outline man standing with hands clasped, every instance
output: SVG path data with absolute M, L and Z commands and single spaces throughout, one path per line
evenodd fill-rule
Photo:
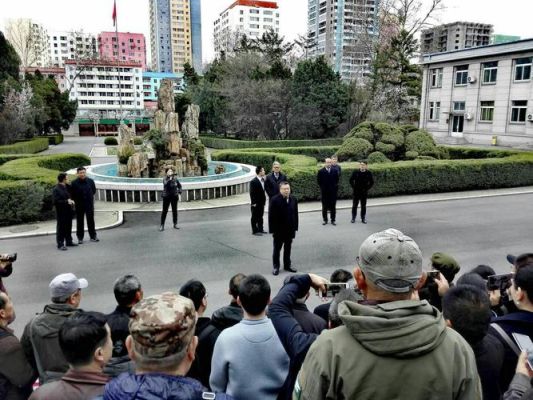
M 335 218 L 336 220 L 336 208 L 337 194 L 339 179 L 339 169 L 332 167 L 332 158 L 325 158 L 325 166 L 319 170 L 317 177 L 317 181 L 320 188 L 321 194 L 323 225 L 328 224 L 328 210 L 330 213 L 332 225 L 336 225 Z
M 366 207 L 368 192 L 374 184 L 373 174 L 367 169 L 367 161 L 360 161 L 360 166 L 359 170 L 355 170 L 350 177 L 350 184 L 353 190 L 353 197 L 352 216 L 351 223 L 355 223 L 357 215 L 357 210 L 359 202 L 361 202 L 361 220 L 363 224 L 366 224 Z
M 172 168 L 169 168 L 166 172 L 166 176 L 163 181 L 163 185 L 164 185 L 162 197 L 163 197 L 163 208 L 161 216 L 161 223 L 159 231 L 164 231 L 165 220 L 168 212 L 169 204 L 172 208 L 173 224 L 174 229 L 179 229 L 178 224 L 177 202 L 182 191 L 182 185 L 177 179 Z
M 96 189 L 94 181 L 86 176 L 86 171 L 85 167 L 79 167 L 77 170 L 77 177 L 72 183 L 72 190 L 75 203 L 77 224 L 77 232 L 78 244 L 82 244 L 84 236 L 84 217 L 86 216 L 89 235 L 92 242 L 99 242 L 96 232 L 94 217 L 94 196 L 96 192 Z
M 56 211 L 57 226 L 56 227 L 56 236 L 57 248 L 64 251 L 67 250 L 67 246 L 77 246 L 77 244 L 73 243 L 72 234 L 72 223 L 74 202 L 70 197 L 69 191 L 67 186 L 68 184 L 68 177 L 66 173 L 62 172 L 57 176 L 58 184 L 54 187 L 52 195 Z
M 261 166 L 256 166 L 256 172 L 257 176 L 250 182 L 251 215 L 252 234 L 255 235 L 260 236 L 264 233 L 268 233 L 263 230 L 263 223 L 264 207 L 266 202 L 265 187 L 265 169 Z

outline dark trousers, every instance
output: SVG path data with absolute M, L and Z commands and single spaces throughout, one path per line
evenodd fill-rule
M 169 205 L 171 205 L 172 209 L 173 223 L 175 226 L 178 222 L 178 216 L 177 207 L 178 197 L 164 197 L 163 200 L 163 208 L 161 216 L 161 225 L 164 225 L 165 223 L 167 212 L 168 214 Z
M 57 222 L 56 231 L 56 238 L 57 246 L 61 247 L 66 244 L 72 244 L 73 241 L 71 233 L 72 229 L 72 211 L 70 207 L 65 209 L 56 209 Z
M 336 218 L 336 197 L 330 196 L 321 196 L 322 208 L 322 213 L 323 219 L 324 221 L 328 221 L 328 211 L 330 212 L 331 216 L 331 221 L 335 222 Z
M 263 230 L 263 222 L 264 208 L 264 204 L 255 204 L 257 205 L 251 207 L 251 219 L 252 233 L 262 232 Z
M 361 203 L 361 217 L 362 219 L 366 219 L 366 209 L 367 197 L 367 193 L 354 193 L 353 196 L 352 215 L 352 219 L 355 219 L 357 216 L 357 210 L 359 202 Z
M 280 255 L 282 247 L 284 247 L 284 251 L 283 258 L 284 269 L 288 269 L 291 265 L 291 250 L 293 237 L 284 237 L 274 236 L 273 243 L 274 248 L 273 249 L 273 267 L 279 270 L 280 266 Z
M 94 213 L 94 209 L 85 209 L 76 205 L 76 211 L 77 227 L 76 234 L 78 239 L 83 241 L 84 235 L 84 215 L 87 220 L 87 225 L 90 238 L 93 239 L 97 236 L 95 228 Z

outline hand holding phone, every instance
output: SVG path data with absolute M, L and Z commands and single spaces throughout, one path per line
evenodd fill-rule
M 343 289 L 348 289 L 349 287 L 348 283 L 326 283 L 325 285 L 324 283 L 324 288 L 321 292 L 322 297 L 333 297 Z
M 527 353 L 527 362 L 531 371 L 533 371 L 533 343 L 530 337 L 526 335 L 517 333 L 511 333 L 514 339 L 521 351 Z

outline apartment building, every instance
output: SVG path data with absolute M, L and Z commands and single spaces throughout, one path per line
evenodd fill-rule
M 31 67 L 47 67 L 50 63 L 49 40 L 48 34 L 44 26 L 35 22 L 30 19 L 12 19 L 7 21 L 6 26 L 6 38 L 12 45 L 19 56 L 21 61 L 22 68 Z
M 60 67 L 64 66 L 66 60 L 83 59 L 93 59 L 98 58 L 98 49 L 96 36 L 90 33 L 71 31 L 69 32 L 54 32 L 49 35 L 51 66 Z
M 144 35 L 140 33 L 120 32 L 101 32 L 98 36 L 97 42 L 98 42 L 99 57 L 103 59 L 118 61 L 133 62 L 138 62 L 142 64 L 143 71 L 147 69 L 146 58 L 146 44 Z
M 493 34 L 493 25 L 471 22 L 454 22 L 452 23 L 437 26 L 421 31 L 421 52 L 424 54 L 431 53 L 444 52 L 489 45 Z

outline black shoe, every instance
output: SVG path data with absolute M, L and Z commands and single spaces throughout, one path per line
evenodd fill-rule
M 262 230 L 260 231 L 259 232 L 259 233 L 263 234 L 267 234 L 269 233 L 263 230 Z
M 355 219 L 353 217 L 351 220 L 351 223 L 355 223 Z
M 164 231 L 164 225 L 160 225 L 159 230 L 160 231 Z
M 366 219 L 362 219 L 361 221 L 363 224 L 367 224 L 367 223 Z
M 69 249 L 64 245 L 59 247 L 58 246 L 58 250 L 60 250 L 65 251 Z
M 92 238 L 89 240 L 92 242 L 99 242 L 100 240 L 96 237 Z
M 175 229 L 180 229 L 177 224 L 174 224 L 173 227 Z
M 276 276 L 279 274 L 279 268 L 274 267 L 272 271 L 272 273 L 275 277 Z
M 75 247 L 79 245 L 72 242 L 69 243 L 67 243 L 66 246 L 69 247 Z
M 284 270 L 288 272 L 295 273 L 298 271 L 294 268 L 289 266 L 290 267 L 285 267 Z
M 328 221 L 323 221 L 322 225 L 327 225 Z
M 254 232 L 253 235 L 256 236 L 262 236 L 262 233 L 260 232 Z
M 333 221 L 330 223 L 334 226 L 336 226 L 336 222 L 334 221 Z
M 78 239 L 78 243 L 79 245 L 83 244 L 83 239 Z

